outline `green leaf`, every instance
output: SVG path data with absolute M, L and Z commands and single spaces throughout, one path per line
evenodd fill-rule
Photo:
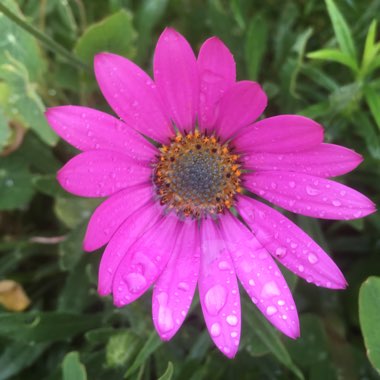
M 3 112 L 3 111 L 0 107 L 0 154 L 5 146 L 6 147 L 11 137 L 12 133 L 10 128 L 9 127 L 9 121 L 8 119 Z
M 34 193 L 32 185 L 32 176 L 27 166 L 26 162 L 22 160 L 19 156 L 12 155 L 0 158 L 0 210 L 10 210 L 20 208 L 30 201 Z
M 369 86 L 365 88 L 364 92 L 365 98 L 372 115 L 374 118 L 379 129 L 380 129 L 380 92 L 376 92 L 372 87 Z
M 16 342 L 14 343 L 8 344 L 1 354 L 0 359 L 0 380 L 4 380 L 10 378 L 32 364 L 41 356 L 48 346 L 48 344 L 44 343 L 37 344 L 33 345 L 23 342 Z
M 108 367 L 115 368 L 123 366 L 129 361 L 130 361 L 137 351 L 141 344 L 140 339 L 136 334 L 131 331 L 127 330 L 118 333 L 111 336 L 106 347 L 106 360 Z
M 86 315 L 77 315 L 68 313 L 52 312 L 31 312 L 22 314 L 8 313 L 0 313 L 0 336 L 19 341 L 30 343 L 51 342 L 55 341 L 66 340 L 78 334 L 100 326 L 102 317 L 96 314 Z
M 304 379 L 302 372 L 296 367 L 292 360 L 288 351 L 285 346 L 281 340 L 277 331 L 274 327 L 270 325 L 268 321 L 255 309 L 254 311 L 249 313 L 245 313 L 244 316 L 245 323 L 247 323 L 252 332 L 253 330 L 256 338 L 260 340 L 260 345 L 264 345 L 277 359 L 294 373 L 298 379 Z M 256 344 L 253 340 L 252 345 Z
M 90 26 L 78 40 L 74 48 L 74 52 L 87 63 L 92 64 L 94 56 L 98 53 L 106 51 L 110 52 L 131 58 L 135 55 L 135 49 L 134 44 L 136 37 L 136 33 L 133 26 L 131 14 L 125 10 L 120 10 L 120 11 L 108 17 L 97 23 Z
M 325 0 L 327 8 L 333 27 L 336 38 L 341 49 L 344 53 L 352 58 L 356 62 L 357 58 L 357 54 L 353 39 L 349 28 L 343 16 L 335 4 L 333 0 Z
M 161 341 L 156 332 L 157 331 L 152 331 L 146 342 L 138 354 L 132 365 L 129 368 L 123 377 L 127 378 L 134 374 L 135 371 L 142 366 L 147 359 L 161 346 L 163 342 Z
M 246 63 L 249 79 L 254 80 L 258 78 L 261 66 L 262 61 L 265 53 L 267 49 L 268 31 L 267 23 L 261 15 L 256 15 L 252 20 L 249 25 L 245 41 L 245 57 Z
M 60 244 L 59 249 L 60 260 L 59 263 L 62 270 L 72 270 L 77 264 L 81 258 L 84 253 L 82 249 L 82 243 L 86 228 L 86 223 L 85 223 L 78 227 L 77 227 L 70 232 L 65 240 Z
M 358 70 L 358 67 L 356 61 L 351 57 L 345 53 L 339 50 L 331 49 L 324 49 L 316 51 L 307 54 L 307 57 L 311 59 L 321 60 L 326 61 L 331 61 L 340 63 L 350 68 L 355 74 Z
M 9 87 L 9 96 L 5 103 L 0 105 L 4 107 L 4 111 L 9 119 L 18 121 L 26 128 L 30 128 L 48 145 L 55 145 L 59 139 L 58 135 L 50 128 L 44 116 L 45 107 L 41 99 L 36 90 L 36 85 L 31 82 L 27 66 L 10 55 L 7 55 L 8 61 L 0 66 L 0 78 L 4 80 L 5 84 Z
M 365 345 L 367 350 L 367 356 L 374 367 L 380 374 L 380 328 L 379 330 L 380 322 L 380 277 L 370 277 L 361 285 L 359 296 L 359 317 Z
M 356 132 L 365 140 L 368 149 L 373 158 L 380 160 L 380 139 L 378 131 L 373 124 L 370 119 L 368 115 L 362 112 L 358 112 L 353 116 L 353 120 L 356 125 Z
M 23 64 L 28 68 L 28 72 L 31 80 L 35 81 L 42 78 L 41 77 L 46 71 L 46 64 L 42 57 L 39 47 L 34 38 L 8 18 L 3 15 L 0 10 L 0 36 L 2 36 L 0 44 L 0 65 L 5 63 L 8 61 L 8 57 L 11 56 L 17 61 Z M 1 3 L 21 18 L 24 18 L 15 0 L 2 0 Z
M 369 74 L 368 69 L 374 59 L 378 53 L 380 49 L 380 44 L 375 44 L 376 33 L 377 25 L 377 20 L 373 20 L 369 28 L 366 39 L 365 44 L 362 61 L 362 67 L 361 69 L 363 78 L 366 74 Z
M 62 368 L 63 380 L 87 380 L 86 367 L 80 362 L 79 353 L 77 352 L 71 352 L 66 354 L 62 363 Z
M 172 363 L 169 360 L 167 368 L 163 375 L 158 378 L 158 380 L 171 380 L 174 372 L 174 367 Z

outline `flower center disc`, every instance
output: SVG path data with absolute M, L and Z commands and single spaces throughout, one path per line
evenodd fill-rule
M 196 131 L 183 135 L 178 133 L 169 146 L 164 145 L 160 148 L 161 154 L 158 161 L 155 165 L 154 181 L 156 185 L 161 204 L 175 210 L 179 216 L 190 216 L 198 218 L 210 214 L 222 213 L 225 208 L 229 208 L 233 205 L 235 194 L 241 191 L 240 184 L 240 166 L 238 162 L 239 156 L 230 152 L 228 144 L 220 144 L 215 136 L 207 136 Z

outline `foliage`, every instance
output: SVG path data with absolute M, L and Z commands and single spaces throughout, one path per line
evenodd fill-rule
M 96 277 L 100 253 L 82 254 L 81 244 L 87 219 L 99 201 L 78 199 L 61 190 L 55 180 L 56 171 L 75 152 L 51 131 L 42 115 L 46 107 L 65 104 L 80 104 L 109 111 L 96 85 L 92 69 L 92 56 L 99 51 L 106 50 L 125 55 L 150 72 L 154 43 L 165 26 L 174 26 L 189 39 L 196 50 L 207 36 L 218 35 L 231 49 L 237 62 L 239 79 L 247 78 L 262 83 L 271 100 L 265 114 L 296 113 L 312 117 L 325 126 L 327 140 L 350 147 L 364 156 L 365 160 L 358 170 L 341 180 L 378 202 L 380 191 L 380 47 L 376 15 L 380 14 L 380 1 L 339 0 L 314 1 L 284 0 L 279 8 L 277 1 L 239 0 L 103 0 L 49 1 L 5 0 L 0 3 L 0 232 L 0 279 L 11 279 L 22 285 L 31 300 L 29 308 L 19 314 L 0 307 L 0 379 L 169 379 L 365 379 L 378 379 L 380 338 L 378 332 L 380 305 L 379 278 L 370 276 L 380 276 L 380 219 L 377 214 L 360 221 L 321 222 L 299 217 L 296 221 L 335 258 L 347 277 L 350 287 L 345 292 L 335 292 L 314 287 L 301 281 L 295 284 L 295 296 L 301 317 L 302 337 L 292 342 L 274 330 L 244 297 L 243 304 L 243 337 L 239 353 L 232 362 L 224 358 L 211 344 L 196 300 L 183 328 L 170 343 L 162 343 L 153 329 L 149 295 L 123 309 L 116 309 L 109 298 L 101 299 L 96 293 Z M 4 7 L 15 15 L 16 21 L 7 13 Z

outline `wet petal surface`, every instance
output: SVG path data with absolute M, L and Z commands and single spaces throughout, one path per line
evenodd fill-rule
M 231 254 L 236 272 L 240 281 L 253 302 L 267 319 L 278 329 L 288 336 L 294 339 L 298 337 L 300 333 L 298 316 L 295 304 L 289 288 L 284 278 L 276 264 L 269 253 L 260 243 L 252 233 L 231 214 L 227 213 L 222 220 L 223 230 L 228 249 Z
M 198 227 L 196 221 L 190 221 L 184 223 L 178 237 L 173 253 L 168 262 L 166 267 L 158 279 L 153 290 L 152 305 L 153 322 L 158 333 L 163 340 L 167 340 L 171 339 L 181 326 L 189 310 L 197 283 L 199 274 L 200 254 L 200 246 L 198 232 Z
M 161 95 L 170 118 L 181 131 L 191 131 L 194 127 L 198 110 L 199 94 L 199 75 L 195 56 L 190 45 L 183 36 L 171 28 L 166 28 L 160 37 L 157 43 L 154 55 L 154 77 L 157 88 Z
M 159 220 L 151 229 L 145 231 L 145 232 L 128 250 L 121 261 L 114 276 L 112 292 L 115 306 L 121 307 L 134 301 L 147 291 L 151 285 L 155 282 L 165 268 L 174 248 L 178 231 L 177 225 L 179 220 L 174 216 L 170 214 Z
M 351 171 L 357 167 L 363 160 L 361 156 L 352 150 L 333 144 L 320 144 L 312 149 L 300 152 L 279 154 L 275 153 L 254 153 L 243 156 L 244 167 L 247 169 L 271 171 L 285 171 L 303 173 L 325 178 L 338 176 Z
M 199 292 L 202 309 L 206 324 L 210 335 L 215 344 L 223 354 L 230 358 L 234 357 L 237 351 L 240 339 L 241 319 L 240 296 L 235 273 L 230 255 L 226 248 L 225 243 L 213 220 L 203 220 L 201 227 L 201 261 L 199 283 Z
M 132 62 L 127 59 L 117 55 L 109 53 L 102 53 L 95 56 L 94 63 L 95 74 L 100 88 L 104 96 L 109 104 L 120 117 L 130 126 L 151 138 L 162 143 L 166 143 L 173 132 L 170 121 L 164 110 L 164 107 L 157 91 L 156 86 L 153 81 L 145 72 Z
M 342 273 L 333 261 L 321 247 L 295 224 L 277 211 L 267 206 L 262 203 L 247 197 L 241 197 L 239 201 L 238 208 L 239 212 L 252 230 L 255 236 L 260 242 L 277 260 L 294 273 L 300 277 L 319 286 L 336 289 L 342 289 L 346 287 L 346 281 Z
M 153 190 L 152 185 L 148 184 L 137 188 L 123 190 L 113 195 L 102 203 L 93 213 L 88 224 L 83 244 L 84 250 L 89 251 L 95 250 L 106 244 L 121 225 L 128 217 L 145 204 L 149 202 L 153 202 Z
M 198 64 L 200 79 L 199 111 L 198 120 L 201 131 L 211 130 L 214 125 L 216 116 L 216 107 L 218 102 L 223 95 L 233 84 L 236 78 L 236 67 L 234 59 L 231 53 L 221 40 L 216 37 L 212 37 L 204 42 L 200 49 L 197 62 Z
M 132 186 L 149 182 L 151 173 L 151 169 L 148 165 L 144 166 L 138 164 L 127 156 L 117 152 L 98 150 L 100 151 L 89 151 L 79 154 L 73 158 L 61 168 L 57 175 L 57 179 L 62 187 L 67 191 L 73 194 L 89 197 L 102 197 L 111 195 L 125 188 Z
M 264 119 L 257 122 L 242 131 L 236 138 L 233 143 L 236 148 L 239 152 L 263 152 L 279 154 L 280 153 L 292 153 L 313 148 L 323 142 L 323 127 L 311 119 L 302 116 L 294 115 L 281 115 Z
M 361 218 L 375 211 L 375 206 L 368 198 L 355 190 L 339 183 L 329 180 L 304 174 L 289 172 L 276 172 L 265 171 L 249 174 L 245 177 L 247 178 L 245 185 L 248 189 L 261 197 L 285 209 L 300 214 L 325 219 L 347 220 Z
M 152 144 L 145 139 L 133 129 L 120 120 L 105 113 L 90 108 L 77 106 L 61 106 L 59 107 L 49 108 L 46 112 L 46 116 L 49 123 L 56 133 L 69 143 L 78 149 L 83 151 L 94 150 L 108 150 L 120 152 L 133 159 L 139 161 L 150 162 L 157 151 Z

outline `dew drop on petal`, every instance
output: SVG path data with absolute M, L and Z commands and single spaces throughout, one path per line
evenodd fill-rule
M 285 301 L 283 300 L 278 300 L 277 303 L 279 306 L 284 306 L 285 305 Z
M 290 181 L 289 183 L 289 187 L 291 188 L 295 188 L 296 184 L 294 181 Z
M 238 322 L 238 318 L 234 315 L 228 315 L 226 318 L 227 323 L 231 326 L 236 326 Z
M 213 337 L 216 337 L 220 335 L 221 331 L 221 327 L 219 323 L 213 323 L 210 329 L 210 332 Z
M 274 281 L 270 281 L 263 286 L 261 293 L 261 297 L 266 298 L 271 297 L 276 295 L 280 295 L 280 290 L 279 290 L 277 285 Z
M 299 265 L 298 268 L 298 269 L 301 273 L 304 272 L 304 266 L 303 265 Z
M 286 255 L 287 251 L 285 247 L 279 247 L 277 248 L 276 248 L 275 252 L 275 256 L 278 258 L 282 258 Z
M 230 266 L 228 262 L 226 261 L 222 261 L 218 264 L 218 268 L 222 270 L 226 270 L 230 269 Z
M 332 203 L 335 207 L 337 207 L 341 206 L 341 202 L 338 200 L 333 200 Z
M 227 295 L 226 291 L 224 287 L 220 285 L 215 285 L 207 291 L 206 295 L 204 300 L 206 309 L 210 315 L 217 315 L 221 309 L 222 309 L 226 302 L 226 295 Z
M 278 311 L 276 307 L 271 305 L 267 307 L 266 309 L 266 313 L 269 317 L 270 316 L 274 315 Z
M 189 289 L 189 285 L 185 282 L 180 282 L 178 285 L 178 287 L 180 290 L 187 291 Z
M 313 253 L 309 253 L 308 256 L 308 261 L 312 264 L 314 264 L 318 262 L 318 258 L 317 255 L 316 255 Z
M 145 278 L 142 274 L 138 273 L 131 273 L 126 276 L 125 277 L 124 279 L 131 293 L 137 293 L 139 292 L 146 287 L 147 282 Z
M 310 186 L 306 186 L 306 192 L 308 195 L 315 196 L 319 194 L 320 192 L 319 190 Z

